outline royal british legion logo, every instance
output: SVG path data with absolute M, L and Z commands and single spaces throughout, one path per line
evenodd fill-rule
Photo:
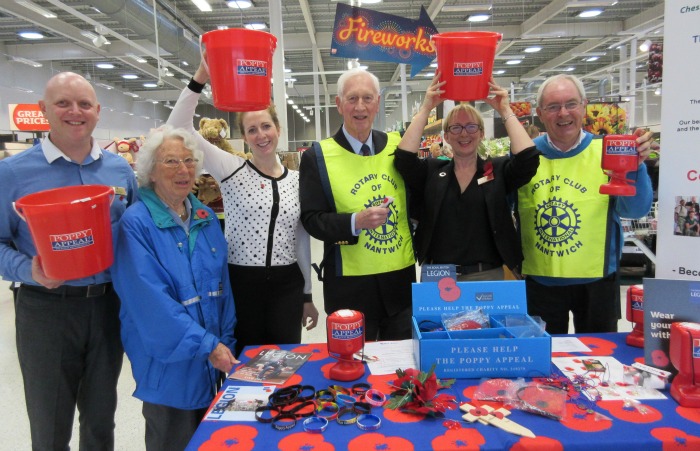
M 245 59 L 237 59 L 237 75 L 244 75 L 267 76 L 267 62 L 265 61 Z
M 483 62 L 453 62 L 453 76 L 479 76 L 483 74 Z
M 57 251 L 72 250 L 94 245 L 94 239 L 92 229 L 87 229 L 81 231 L 62 234 L 54 234 L 50 235 L 51 246 L 53 251 Z

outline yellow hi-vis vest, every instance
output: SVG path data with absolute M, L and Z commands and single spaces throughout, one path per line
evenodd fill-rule
M 557 159 L 540 158 L 540 164 L 536 174 L 529 183 L 518 190 L 518 208 L 521 231 L 521 240 L 524 257 L 522 273 L 526 275 L 568 278 L 602 278 L 608 265 L 609 222 L 611 214 L 609 196 L 599 194 L 600 185 L 608 182 L 608 176 L 601 170 L 602 140 L 593 140 L 585 150 L 573 157 Z
M 394 132 L 388 134 L 388 143 L 381 153 L 371 156 L 361 156 L 344 149 L 331 138 L 321 141 L 323 164 L 319 163 L 319 169 L 322 173 L 325 164 L 326 174 L 321 174 L 322 180 L 327 179 L 331 196 L 338 213 L 349 213 L 358 212 L 372 206 L 379 206 L 386 195 L 394 198 L 386 224 L 372 230 L 362 230 L 355 245 L 338 245 L 341 262 L 336 262 L 342 276 L 353 276 L 377 274 L 403 269 L 415 263 L 408 216 L 405 185 L 402 178 L 394 167 L 394 152 L 400 140 L 400 135 Z

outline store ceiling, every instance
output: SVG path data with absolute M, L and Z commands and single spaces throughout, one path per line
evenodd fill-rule
M 145 99 L 174 101 L 187 80 L 195 70 L 199 59 L 198 36 L 221 25 L 236 27 L 252 22 L 270 23 L 269 1 L 253 0 L 253 7 L 241 10 L 229 8 L 224 0 L 208 0 L 213 11 L 203 13 L 189 0 L 2 0 L 0 7 L 0 49 L 5 58 L 19 57 L 42 63 L 56 71 L 71 70 L 87 76 L 96 84 L 101 83 L 119 90 L 138 94 Z M 630 68 L 629 55 L 622 58 L 616 46 L 633 40 L 659 42 L 663 39 L 664 3 L 657 0 L 495 0 L 491 1 L 441 0 L 423 1 L 385 0 L 376 4 L 364 4 L 365 8 L 417 20 L 423 4 L 439 32 L 477 30 L 503 32 L 494 70 L 506 70 L 497 77 L 501 84 L 514 83 L 522 97 L 533 95 L 538 80 L 567 68 L 574 68 L 569 72 L 584 78 L 591 96 L 596 96 L 600 79 L 613 77 L 612 86 L 617 86 L 620 66 Z M 286 92 L 299 105 L 313 105 L 313 75 L 295 75 L 314 72 L 312 35 L 317 44 L 325 79 L 320 81 L 322 97 L 327 90 L 332 102 L 336 89 L 337 72 L 347 69 L 347 60 L 330 56 L 329 51 L 337 1 L 323 0 L 282 0 L 281 4 L 285 65 L 296 80 Z M 400 84 L 398 64 L 360 60 L 381 79 L 382 87 Z M 464 20 L 474 12 L 449 10 L 484 4 L 492 6 L 491 17 L 487 22 L 471 23 Z M 112 44 L 98 47 L 80 32 L 95 32 L 95 25 L 103 26 L 103 34 Z M 166 86 L 146 89 L 143 84 L 158 81 L 158 54 L 174 76 L 160 74 Z M 435 69 L 428 67 L 410 81 L 414 92 L 425 88 L 429 79 L 425 74 Z M 32 41 L 18 37 L 17 30 L 33 30 L 41 32 L 46 38 Z M 594 7 L 602 9 L 602 15 L 587 19 L 576 17 L 580 11 Z M 646 55 L 636 50 L 638 56 L 634 60 L 638 74 L 646 73 Z M 29 2 L 57 16 L 48 18 L 26 7 Z M 519 65 L 505 65 L 508 56 L 526 55 Z M 99 69 L 96 65 L 105 62 L 114 63 L 114 70 Z M 543 49 L 536 53 L 524 53 L 524 48 L 538 45 Z M 125 73 L 137 74 L 139 79 L 127 80 L 120 76 Z M 147 63 L 139 63 L 127 54 L 145 57 Z M 153 16 L 154 5 L 157 10 L 157 34 Z M 596 61 L 583 61 L 594 55 L 600 56 Z

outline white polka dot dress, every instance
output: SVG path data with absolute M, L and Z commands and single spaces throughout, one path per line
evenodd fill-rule
M 298 172 L 285 169 L 280 178 L 272 178 L 260 172 L 250 162 L 246 162 L 230 176 L 223 179 L 220 184 L 225 210 L 225 234 L 229 244 L 228 259 L 229 264 L 248 266 L 277 266 L 288 265 L 296 262 L 296 228 L 300 225 L 299 182 Z

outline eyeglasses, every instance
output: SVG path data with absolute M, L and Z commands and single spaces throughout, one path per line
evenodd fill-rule
M 579 107 L 583 103 L 576 101 L 572 101 L 564 104 L 553 104 L 542 107 L 543 111 L 549 114 L 554 114 L 559 113 L 562 107 L 568 111 L 572 111 Z
M 468 124 L 464 126 L 457 124 L 447 127 L 447 130 L 454 135 L 458 135 L 462 133 L 462 130 L 466 130 L 470 134 L 476 133 L 482 129 L 480 125 L 476 124 Z
M 195 158 L 189 157 L 184 159 L 168 158 L 158 161 L 167 167 L 171 169 L 177 169 L 182 162 L 188 168 L 194 168 L 199 160 Z

